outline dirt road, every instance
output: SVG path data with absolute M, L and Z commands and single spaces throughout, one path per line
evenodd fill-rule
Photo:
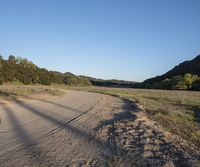
M 39 167 L 54 166 L 58 167 L 73 166 L 152 166 L 199 166 L 200 154 L 198 149 L 179 138 L 164 131 L 154 123 L 148 120 L 146 117 L 135 104 L 118 98 L 110 96 L 84 92 L 68 91 L 64 97 L 53 99 L 44 99 L 22 100 L 12 97 L 16 103 L 0 106 L 0 116 L 1 120 L 0 129 L 0 167 L 16 167 L 31 166 Z

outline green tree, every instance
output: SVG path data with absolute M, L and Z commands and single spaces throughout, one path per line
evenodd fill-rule
M 8 61 L 11 61 L 16 62 L 16 60 L 15 56 L 11 55 L 8 57 Z
M 2 67 L 2 76 L 4 81 L 6 82 L 10 81 L 11 82 L 15 80 L 17 69 L 17 65 L 16 60 L 14 56 L 9 56 L 9 59 L 7 60 L 3 60 L 1 61 Z
M 171 89 L 186 90 L 190 90 L 193 86 L 193 84 L 199 80 L 199 77 L 197 75 L 193 75 L 189 73 L 188 73 L 183 76 L 179 75 L 172 78 L 171 81 Z
M 16 79 L 21 82 L 25 84 L 28 84 L 33 83 L 33 84 L 37 83 L 38 78 L 37 71 L 37 66 L 36 66 L 31 62 L 26 59 L 23 59 L 18 57 L 17 60 L 17 70 Z
M 40 69 L 38 77 L 39 78 L 38 83 L 45 85 L 50 85 L 51 84 L 51 80 L 47 70 L 45 69 Z

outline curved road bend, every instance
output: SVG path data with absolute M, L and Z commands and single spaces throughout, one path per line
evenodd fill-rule
M 106 162 L 113 153 L 126 153 L 119 156 L 126 163 L 122 166 L 168 166 L 172 167 L 177 166 L 200 166 L 200 153 L 197 148 L 189 144 L 175 135 L 170 135 L 164 131 L 158 126 L 146 118 L 142 112 L 138 112 L 137 108 L 130 103 L 116 97 L 92 93 L 72 91 L 67 91 L 66 95 L 61 98 L 25 101 L 12 98 L 16 103 L 0 106 L 0 116 L 1 120 L 0 129 L 0 167 L 64 167 L 71 166 L 75 167 L 82 166 L 106 166 Z M 121 162 L 120 160 L 115 162 Z

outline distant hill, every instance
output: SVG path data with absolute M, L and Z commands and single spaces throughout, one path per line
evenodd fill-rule
M 200 90 L 200 54 L 192 60 L 184 62 L 176 66 L 171 70 L 164 74 L 163 75 L 148 79 L 141 83 L 139 83 L 132 81 L 117 80 L 113 79 L 109 80 L 99 79 L 91 77 L 85 76 L 77 76 L 69 72 L 63 73 L 55 71 L 50 71 L 46 69 L 39 67 L 30 61 L 26 59 L 21 58 L 10 55 L 8 59 L 4 59 L 1 55 L 0 58 L 0 84 L 4 83 L 13 82 L 19 82 L 25 84 L 40 84 L 44 85 L 59 84 L 63 84 L 77 86 L 91 86 L 89 85 L 98 86 L 110 87 L 129 88 L 139 88 L 162 89 L 185 90 Z
M 143 82 L 156 82 L 154 81 L 158 82 L 162 81 L 162 80 L 167 78 L 171 78 L 178 75 L 183 75 L 187 73 L 190 73 L 191 74 L 200 76 L 200 55 L 197 56 L 197 57 L 192 60 L 188 61 L 186 61 L 176 66 L 171 70 L 164 74 L 165 75 L 158 76 L 154 78 L 149 79 Z
M 118 80 L 114 79 L 109 80 L 99 79 L 95 78 L 86 76 L 80 76 L 83 77 L 89 80 L 93 86 L 98 86 L 111 87 L 126 88 L 130 88 L 135 86 L 133 85 L 137 82 L 131 81 Z
M 164 74 L 163 75 L 152 78 L 146 80 L 142 83 L 136 86 L 139 86 L 137 87 L 153 88 L 157 88 L 166 89 L 164 88 L 171 89 L 194 89 L 196 90 L 198 86 L 199 88 L 200 66 L 200 55 L 197 56 L 197 57 L 189 61 L 186 61 L 176 66 L 171 70 Z M 182 86 L 185 84 L 190 85 L 188 86 Z M 179 86 L 176 85 L 179 84 Z
M 164 77 L 172 77 L 178 75 L 183 75 L 187 73 L 191 73 L 191 74 L 200 76 L 200 55 L 197 56 L 197 57 L 190 61 L 186 61 L 182 63 L 175 67 L 164 75 Z

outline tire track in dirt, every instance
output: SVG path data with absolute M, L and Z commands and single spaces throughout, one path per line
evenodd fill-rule
M 141 166 L 199 166 L 200 154 L 197 148 L 176 136 L 166 132 L 160 127 L 148 119 L 137 104 L 115 97 L 93 93 L 68 91 L 65 97 L 51 100 L 33 100 L 31 103 L 16 99 L 16 104 L 5 106 L 9 108 L 9 112 L 0 107 L 3 121 L 0 127 L 0 131 L 7 129 L 0 137 L 0 166 L 59 166 L 57 167 L 72 166 L 76 167 L 83 166 Z M 12 114 L 8 115 L 11 110 Z

